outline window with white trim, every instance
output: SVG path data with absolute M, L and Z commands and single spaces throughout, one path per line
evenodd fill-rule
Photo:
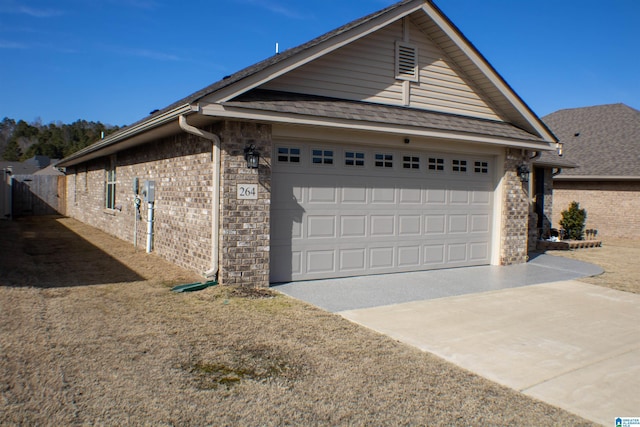
M 278 147 L 277 152 L 277 158 L 278 162 L 287 163 L 300 163 L 300 156 L 301 152 L 300 148 Z
M 452 162 L 452 171 L 455 172 L 466 172 L 467 170 L 467 161 L 465 160 L 461 160 L 453 159 Z
M 374 165 L 377 167 L 388 168 L 392 168 L 393 166 L 393 155 L 391 154 L 380 153 L 376 153 L 374 157 L 375 157 Z
M 114 154 L 108 158 L 107 163 L 105 169 L 105 209 L 115 209 L 116 203 L 116 159 Z
M 334 154 L 333 150 L 313 149 L 312 152 L 312 164 L 327 164 L 331 165 L 334 161 Z
M 477 173 L 484 174 L 488 174 L 488 162 L 480 161 L 475 161 L 474 168 L 474 172 Z
M 347 151 L 345 153 L 345 166 L 362 166 L 362 168 L 365 164 L 365 153 L 361 152 Z
M 420 158 L 417 156 L 404 155 L 406 156 L 403 156 L 403 168 L 405 169 L 409 169 L 416 170 L 420 169 Z
M 428 163 L 427 167 L 429 171 L 444 171 L 444 159 L 442 158 L 429 157 L 428 159 Z

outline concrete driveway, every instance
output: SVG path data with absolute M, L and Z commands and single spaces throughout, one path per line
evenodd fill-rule
M 572 279 L 602 273 L 598 266 L 543 254 L 525 265 L 502 267 L 487 266 L 447 270 L 294 283 L 275 286 L 277 290 L 339 314 L 352 321 L 438 356 L 489 379 L 604 425 L 613 425 L 616 417 L 638 417 L 640 413 L 640 295 L 593 286 Z

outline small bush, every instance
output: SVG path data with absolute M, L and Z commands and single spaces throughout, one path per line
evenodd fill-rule
M 569 208 L 561 213 L 562 217 L 559 223 L 564 233 L 565 238 L 576 240 L 582 240 L 587 216 L 585 209 L 581 209 L 578 202 L 574 201 L 570 203 Z

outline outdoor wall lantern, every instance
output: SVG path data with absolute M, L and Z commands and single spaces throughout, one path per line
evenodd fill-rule
M 247 163 L 247 168 L 254 169 L 258 168 L 259 163 L 260 155 L 256 148 L 254 144 L 252 144 L 246 147 L 245 147 L 244 151 L 245 159 Z
M 529 177 L 530 171 L 526 165 L 523 164 L 518 166 L 517 171 L 520 179 L 523 183 L 529 181 Z

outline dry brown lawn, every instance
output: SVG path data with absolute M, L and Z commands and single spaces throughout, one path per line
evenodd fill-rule
M 213 287 L 200 292 L 177 294 L 170 292 L 170 286 L 200 279 L 152 255 L 133 252 L 133 246 L 68 218 L 39 218 L 0 223 L 0 425 L 461 425 L 592 425 L 583 419 L 493 383 L 435 357 L 353 324 L 342 318 L 278 294 Z
M 548 251 L 545 253 L 557 256 L 562 256 L 598 265 L 603 268 L 605 272 L 598 276 L 591 277 L 580 279 L 581 281 L 592 284 L 628 292 L 636 293 L 640 293 L 640 248 L 640 240 L 622 239 L 616 239 L 610 238 L 603 241 L 602 247 L 597 248 L 581 249 L 569 251 Z

